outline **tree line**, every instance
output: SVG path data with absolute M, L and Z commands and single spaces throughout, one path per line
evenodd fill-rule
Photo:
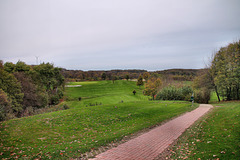
M 72 70 L 62 69 L 62 71 L 61 72 L 66 79 L 66 81 L 88 81 L 107 80 L 113 80 L 132 79 L 136 79 L 140 76 L 138 75 L 145 73 L 143 72 L 148 72 L 145 70 L 118 70 L 100 71 L 88 71 L 76 70 Z
M 152 99 L 171 100 L 188 100 L 193 93 L 194 95 L 194 100 L 199 103 L 208 103 L 210 99 L 212 91 L 214 91 L 218 97 L 218 101 L 225 100 L 229 101 L 232 100 L 240 100 L 240 40 L 229 44 L 225 47 L 220 48 L 213 56 L 209 66 L 207 68 L 199 70 L 189 70 L 189 72 L 182 72 L 182 70 L 176 70 L 176 69 L 159 72 L 162 76 L 157 78 L 151 75 L 150 78 L 146 79 L 144 95 L 152 96 Z M 173 79 L 174 81 L 173 75 L 186 75 L 186 73 L 193 78 L 193 82 L 192 87 L 188 86 L 178 85 L 173 85 L 169 80 Z M 170 77 L 166 75 L 170 75 L 171 79 Z
M 138 69 L 132 70 L 119 70 L 99 71 L 88 71 L 76 70 L 72 70 L 62 69 L 62 73 L 66 79 L 66 81 L 85 81 L 90 80 L 94 81 L 99 80 L 111 80 L 134 79 L 138 79 L 139 76 L 142 75 L 147 72 L 147 73 L 152 74 L 157 74 L 161 75 L 170 79 L 181 81 L 190 81 L 194 79 L 197 74 L 197 72 L 201 70 L 202 69 L 173 69 L 161 71 L 148 72 L 147 70 L 136 70 Z
M 29 111 L 33 111 L 48 106 L 54 105 L 59 103 L 59 101 L 63 96 L 64 82 L 64 78 L 61 73 L 61 68 L 54 67 L 54 65 L 49 63 L 43 63 L 39 65 L 32 66 L 28 65 L 21 61 L 19 61 L 15 64 L 9 62 L 3 63 L 3 61 L 0 61 L 0 120 L 5 120 L 10 119 L 15 117 L 19 117 L 26 116 Z
M 197 76 L 198 72 L 202 70 L 203 69 L 170 69 L 166 70 L 158 71 L 154 72 L 162 75 L 167 76 L 173 79 L 173 80 L 182 81 L 191 81 Z

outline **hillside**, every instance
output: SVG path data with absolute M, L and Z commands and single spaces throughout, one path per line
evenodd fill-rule
M 193 109 L 190 102 L 149 101 L 147 97 L 142 94 L 143 88 L 135 86 L 137 82 L 120 80 L 114 82 L 110 81 L 102 81 L 80 82 L 71 83 L 68 85 L 83 85 L 80 87 L 72 87 L 66 88 L 66 94 L 67 102 L 60 104 L 69 106 L 70 109 L 11 120 L 0 123 L 0 159 L 5 158 L 11 159 L 16 158 L 25 159 L 62 159 L 77 158 L 84 156 L 84 153 L 95 149 L 101 146 L 106 146 L 114 143 L 139 131 L 156 125 L 166 120 Z M 135 88 L 137 92 L 135 97 L 132 92 Z M 78 100 L 81 96 L 81 101 Z
M 157 71 L 155 72 L 161 74 L 176 75 L 189 75 L 196 76 L 199 71 L 204 70 L 202 69 L 166 69 L 168 70 Z

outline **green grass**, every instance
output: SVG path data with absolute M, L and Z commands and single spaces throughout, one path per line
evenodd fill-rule
M 113 104 L 121 102 L 121 101 L 126 102 L 137 101 L 141 100 L 145 101 L 148 100 L 148 97 L 142 94 L 143 90 L 143 86 L 141 87 L 136 86 L 136 82 L 130 81 L 119 80 L 114 83 L 111 82 L 113 81 L 100 81 L 81 82 L 69 83 L 73 85 L 73 84 L 82 85 L 81 87 L 74 87 L 66 88 L 66 95 L 67 95 L 66 99 L 69 100 L 74 101 L 78 100 L 79 97 L 81 97 L 83 101 L 80 103 L 84 106 L 89 105 L 90 103 L 94 104 L 99 103 L 106 105 L 107 104 Z M 136 95 L 133 95 L 133 90 L 136 90 Z
M 191 159 L 225 159 L 239 159 L 240 155 L 240 102 L 223 102 L 218 104 L 214 104 L 214 106 L 223 106 L 221 107 L 216 107 L 204 118 L 195 125 L 186 131 L 180 139 L 177 144 L 177 145 L 172 148 L 171 156 L 168 158 L 175 159 L 182 159 L 186 158 Z
M 209 102 L 210 103 L 217 103 L 218 102 L 218 98 L 216 92 L 214 91 L 211 92 L 211 96 Z M 219 98 L 222 100 L 222 97 Z
M 143 96 L 142 89 L 136 86 L 136 82 L 126 81 L 116 81 L 114 84 L 110 81 L 100 81 L 98 82 L 84 82 L 72 83 L 72 85 L 77 84 L 83 86 L 75 88 L 66 88 L 66 93 L 68 101 L 63 103 L 70 106 L 70 109 L 23 118 L 15 119 L 0 123 L 0 159 L 5 158 L 14 159 L 12 158 L 31 159 L 39 158 L 46 159 L 63 159 L 80 157 L 80 155 L 94 148 L 107 145 L 112 142 L 118 141 L 127 136 L 146 128 L 151 127 L 173 117 L 193 109 L 190 102 L 174 101 L 148 101 L 148 97 Z M 95 103 L 100 101 L 103 105 L 90 106 L 89 103 Z M 138 94 L 134 96 L 132 92 L 135 88 Z M 83 98 L 80 102 L 77 97 Z
M 183 81 L 182 83 L 187 86 L 191 86 L 193 82 L 194 81 Z

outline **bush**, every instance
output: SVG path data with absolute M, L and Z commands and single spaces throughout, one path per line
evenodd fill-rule
M 28 106 L 22 113 L 21 117 L 24 117 L 34 115 L 34 108 L 32 106 Z
M 70 109 L 70 107 L 68 105 L 64 104 L 63 106 L 64 110 Z
M 59 103 L 59 96 L 57 95 L 53 95 L 55 96 L 51 96 L 50 99 L 50 105 L 55 105 Z
M 210 99 L 211 90 L 210 90 L 206 88 L 201 88 L 201 89 L 194 92 L 195 96 L 194 94 L 194 101 L 198 103 L 201 103 L 208 104 L 208 102 Z
M 174 86 L 171 86 L 163 88 L 157 95 L 156 98 L 158 100 L 174 100 L 178 99 L 179 95 L 178 91 L 177 90 Z
M 157 94 L 156 99 L 159 100 L 190 100 L 191 95 L 193 91 L 191 87 L 187 86 L 184 86 L 180 88 L 178 88 L 174 86 L 169 86 L 164 88 L 159 92 Z
M 193 89 L 189 86 L 183 86 L 181 89 L 182 100 L 189 101 L 192 94 L 193 93 Z

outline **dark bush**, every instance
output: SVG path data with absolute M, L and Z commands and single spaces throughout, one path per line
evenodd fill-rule
M 59 96 L 58 95 L 54 95 L 50 97 L 50 105 L 55 105 L 59 103 Z
M 70 107 L 66 104 L 63 105 L 64 110 L 70 109 Z

